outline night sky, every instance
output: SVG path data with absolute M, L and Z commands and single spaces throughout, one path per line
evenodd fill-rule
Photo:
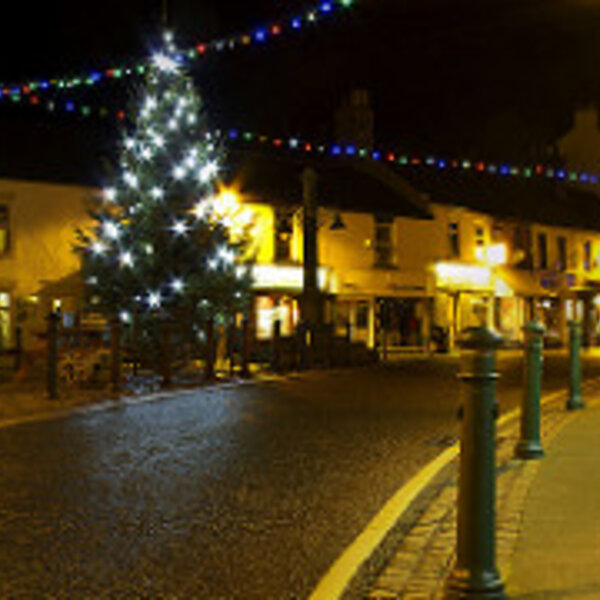
M 569 129 L 574 108 L 587 104 L 600 104 L 600 0 L 357 0 L 353 9 L 342 11 L 320 26 L 262 46 L 216 54 L 194 63 L 193 76 L 206 103 L 209 119 L 215 126 L 244 128 L 277 136 L 294 135 L 331 141 L 334 109 L 349 90 L 360 87 L 370 90 L 375 111 L 377 141 L 399 149 L 520 161 L 541 157 L 550 143 Z M 0 37 L 0 82 L 111 67 L 125 57 L 143 57 L 157 44 L 162 0 L 106 0 L 92 3 L 62 0 L 38 9 L 24 3 Z M 0 175 L 6 176 L 17 160 L 31 168 L 42 159 L 58 165 L 57 147 L 74 174 L 87 181 L 95 179 L 94 165 L 111 151 L 115 138 L 114 125 L 96 119 L 53 115 L 39 108 L 17 108 L 0 104 Z M 244 31 L 293 13 L 308 3 L 294 0 L 248 0 L 238 3 L 215 0 L 169 0 L 169 21 L 183 47 L 218 36 Z M 94 88 L 87 100 L 111 106 L 123 101 L 123 86 Z

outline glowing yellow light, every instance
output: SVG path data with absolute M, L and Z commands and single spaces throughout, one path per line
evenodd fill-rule
M 225 189 L 215 198 L 215 208 L 216 212 L 225 215 L 238 211 L 240 206 L 239 197 L 233 190 Z
M 475 249 L 475 256 L 477 261 L 486 263 L 492 266 L 496 266 L 506 264 L 507 260 L 507 248 L 505 244 L 500 243 L 487 246 L 477 246 Z
M 488 264 L 493 265 L 501 265 L 506 264 L 507 260 L 507 248 L 505 244 L 501 243 L 495 244 L 489 246 L 487 250 L 487 260 Z
M 264 264 L 255 264 L 252 268 L 253 287 L 258 288 L 296 290 L 303 290 L 303 269 L 299 266 L 291 266 Z M 317 270 L 318 286 L 320 290 L 329 290 L 332 284 L 329 269 L 321 267 Z
M 459 264 L 461 263 L 436 263 L 435 270 L 437 277 L 437 283 L 438 287 L 446 287 L 454 289 L 487 288 L 491 287 L 492 281 L 490 268 L 486 266 Z

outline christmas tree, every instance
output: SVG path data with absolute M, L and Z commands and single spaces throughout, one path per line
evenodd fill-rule
M 219 167 L 223 152 L 221 143 L 208 129 L 200 98 L 183 67 L 183 58 L 174 47 L 171 34 L 166 34 L 163 50 L 153 56 L 140 89 L 135 93 L 129 116 L 129 125 L 124 127 L 119 148 L 119 166 L 92 212 L 93 226 L 88 232 L 79 231 L 79 248 L 89 304 L 93 311 L 130 323 L 134 320 L 138 344 L 146 340 L 148 350 L 157 346 L 158 324 L 167 318 L 191 339 L 200 328 L 204 319 L 234 314 L 246 307 L 250 292 L 249 270 L 239 266 L 244 253 L 249 215 L 243 212 L 232 219 L 230 199 L 217 195 Z

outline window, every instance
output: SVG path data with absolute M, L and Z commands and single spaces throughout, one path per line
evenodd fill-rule
M 8 254 L 10 247 L 9 213 L 8 205 L 0 205 L 0 256 Z
M 583 268 L 587 271 L 591 270 L 591 240 L 586 240 L 583 245 Z
M 547 263 L 548 265 L 547 256 L 547 237 L 545 233 L 539 233 L 537 237 L 538 263 L 538 269 L 547 269 Z
M 513 241 L 515 252 L 515 265 L 520 268 L 529 269 L 533 267 L 532 244 L 531 232 L 529 228 L 521 225 L 517 225 L 514 230 Z
M 460 237 L 459 226 L 458 222 L 450 222 L 448 226 L 448 235 L 450 250 L 451 257 L 460 257 Z
M 366 301 L 358 301 L 356 308 L 356 328 L 362 330 L 367 329 L 369 325 L 369 303 Z
M 383 216 L 377 216 L 375 222 L 375 266 L 382 267 L 391 267 L 393 264 L 393 244 L 392 233 L 393 217 Z
M 485 231 L 483 226 L 479 224 L 478 223 L 475 227 L 475 243 L 477 247 L 481 247 L 485 245 Z
M 567 241 L 565 236 L 557 236 L 557 270 L 562 272 L 566 270 L 567 266 Z
M 8 348 L 10 341 L 10 295 L 6 292 L 0 292 L 0 349 L 4 349 Z
M 291 260 L 291 244 L 293 231 L 292 226 L 292 216 L 291 211 L 284 209 L 277 209 L 275 216 L 276 221 L 275 226 L 275 261 L 279 262 L 280 261 L 285 262 Z

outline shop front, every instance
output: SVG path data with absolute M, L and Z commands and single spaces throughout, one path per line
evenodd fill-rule
M 253 278 L 254 300 L 252 308 L 252 321 L 256 340 L 265 341 L 273 338 L 275 322 L 279 321 L 281 336 L 288 337 L 293 335 L 300 320 L 300 298 L 303 286 L 303 270 L 301 266 L 293 265 L 259 264 L 253 266 Z M 325 305 L 325 321 L 329 322 L 331 315 L 331 300 L 335 285 L 335 280 L 330 268 L 320 267 L 317 272 L 319 289 L 323 294 Z
M 468 328 L 480 326 L 493 327 L 494 291 L 492 271 L 489 267 L 466 263 L 439 262 L 435 266 L 436 279 L 432 327 L 432 337 L 447 336 L 449 349 L 454 348 L 458 339 Z

